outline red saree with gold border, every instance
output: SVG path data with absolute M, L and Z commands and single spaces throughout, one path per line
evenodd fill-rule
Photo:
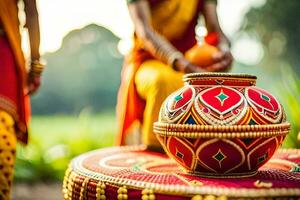
M 25 62 L 23 54 L 21 47 L 21 37 L 19 28 L 19 24 L 17 2 L 16 0 L 0 0 L 0 29 L 3 31 L 0 35 L 0 109 L 1 109 L 9 113 L 14 119 L 16 123 L 16 128 L 17 138 L 21 141 L 26 144 L 28 140 L 27 125 L 29 118 L 30 114 L 30 110 L 29 97 L 25 93 L 26 75 Z

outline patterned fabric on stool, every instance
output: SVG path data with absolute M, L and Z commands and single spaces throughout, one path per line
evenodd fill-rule
M 108 148 L 90 152 L 73 159 L 66 173 L 63 186 L 64 199 L 107 199 L 112 200 L 116 199 L 120 200 L 127 199 L 140 199 L 144 200 L 149 199 L 163 200 L 172 199 L 178 200 L 223 199 L 300 199 L 300 150 L 293 149 L 287 150 L 278 150 L 274 156 L 267 164 L 263 166 L 255 176 L 244 178 L 205 178 L 186 173 L 172 160 L 163 154 L 146 151 L 144 147 L 138 146 L 127 147 L 118 147 Z

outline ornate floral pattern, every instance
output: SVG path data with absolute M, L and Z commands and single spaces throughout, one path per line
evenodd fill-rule
M 253 86 L 252 80 L 248 80 L 250 84 L 245 84 L 246 80 L 241 81 L 239 77 L 236 77 L 236 81 L 234 82 L 234 76 L 231 76 L 229 84 L 226 76 L 222 82 L 222 77 L 215 78 L 215 84 L 212 84 L 214 78 L 207 79 L 207 78 L 188 78 L 189 82 L 197 81 L 203 85 L 188 85 L 172 94 L 162 106 L 162 109 L 160 121 L 163 122 L 182 124 L 192 124 L 227 125 L 239 125 L 270 124 L 277 124 L 285 121 L 283 109 L 275 97 L 266 91 L 257 87 Z M 238 84 L 242 81 L 242 85 Z M 236 86 L 232 84 L 236 82 Z
M 204 138 L 192 139 L 170 136 L 164 136 L 165 138 L 160 140 L 166 148 L 166 152 L 183 167 L 188 171 L 203 176 L 216 176 L 220 177 L 223 176 L 228 177 L 230 176 L 235 177 L 240 175 L 243 176 L 250 176 L 255 174 L 259 168 L 269 160 L 274 153 L 278 146 L 282 143 L 284 136 L 279 135 L 267 138 L 259 137 L 261 138 L 236 138 L 232 139 Z
M 281 198 L 296 199 L 300 197 L 300 175 L 299 171 L 300 157 L 300 150 L 279 150 L 269 162 L 252 177 L 224 178 L 219 179 L 202 177 L 195 175 L 183 172 L 174 161 L 170 159 L 163 154 L 150 152 L 146 151 L 144 147 L 136 147 L 116 147 L 98 150 L 84 154 L 74 159 L 67 170 L 63 186 L 64 199 L 71 199 L 75 200 L 84 199 L 108 199 L 112 200 L 121 199 L 154 199 L 158 200 L 175 199 L 189 199 L 196 195 L 204 196 L 209 195 L 213 197 L 220 197 L 225 196 L 229 199 L 260 199 L 264 197 L 273 198 Z M 209 156 L 213 162 L 225 164 L 230 152 L 224 148 L 220 148 L 215 152 L 209 152 Z M 221 142 L 222 144 L 233 145 L 227 141 L 220 140 L 212 142 Z M 206 140 L 206 145 L 214 145 L 214 143 L 208 144 Z M 193 143 L 197 141 L 189 141 Z
M 217 86 L 204 90 L 197 95 L 194 105 L 197 112 L 196 115 L 203 119 L 207 124 L 218 125 L 224 125 L 237 124 L 241 119 L 241 118 L 245 116 L 248 106 L 246 100 L 242 94 L 238 91 L 229 87 L 223 86 Z

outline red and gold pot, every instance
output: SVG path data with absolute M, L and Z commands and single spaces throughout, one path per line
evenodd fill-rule
M 185 169 L 186 171 L 204 176 L 228 177 L 245 176 L 250 176 L 256 174 L 257 170 L 271 158 L 274 153 L 282 143 L 289 131 L 290 125 L 286 120 L 283 108 L 274 96 L 268 92 L 255 86 L 256 80 L 256 76 L 241 74 L 219 73 L 196 73 L 184 75 L 185 86 L 171 94 L 165 101 L 161 107 L 159 119 L 154 125 L 154 131 L 167 154 Z

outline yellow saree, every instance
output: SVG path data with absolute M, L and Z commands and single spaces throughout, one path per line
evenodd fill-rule
M 143 98 L 141 92 L 137 91 L 137 83 L 138 81 L 136 75 L 142 65 L 147 61 L 155 61 L 155 63 L 153 74 L 158 74 L 155 72 L 160 65 L 170 68 L 170 66 L 166 66 L 165 64 L 155 60 L 154 56 L 152 55 L 144 49 L 142 41 L 135 37 L 134 42 L 134 47 L 130 54 L 126 58 L 122 73 L 121 85 L 118 93 L 117 112 L 118 127 L 116 141 L 116 145 L 124 145 L 126 142 L 126 137 L 131 131 L 134 125 L 138 123 L 144 124 L 145 121 L 149 121 L 147 126 L 148 128 L 143 127 L 144 130 L 147 129 L 147 133 L 143 133 L 144 137 L 144 143 L 151 145 L 152 143 L 156 144 L 156 140 L 152 132 L 152 122 L 158 117 L 157 108 L 147 108 L 153 112 L 148 113 L 144 113 L 148 98 Z M 151 9 L 152 23 L 153 28 L 171 42 L 179 51 L 184 52 L 196 43 L 195 36 L 195 27 L 197 23 L 198 15 L 202 6 L 202 1 L 198 0 L 192 0 L 188 2 L 181 0 L 149 0 Z M 165 93 L 170 93 L 182 83 L 177 83 L 175 87 L 168 87 L 172 90 Z M 153 105 L 160 106 L 160 102 L 152 102 Z M 169 80 L 174 75 L 170 74 L 167 75 Z M 176 78 L 179 74 L 174 72 L 174 70 L 169 69 L 175 74 Z M 161 93 L 160 100 L 164 97 Z M 147 120 L 147 116 L 152 119 Z M 159 98 L 149 97 L 150 98 L 158 99 Z M 154 63 L 150 63 L 151 66 Z

